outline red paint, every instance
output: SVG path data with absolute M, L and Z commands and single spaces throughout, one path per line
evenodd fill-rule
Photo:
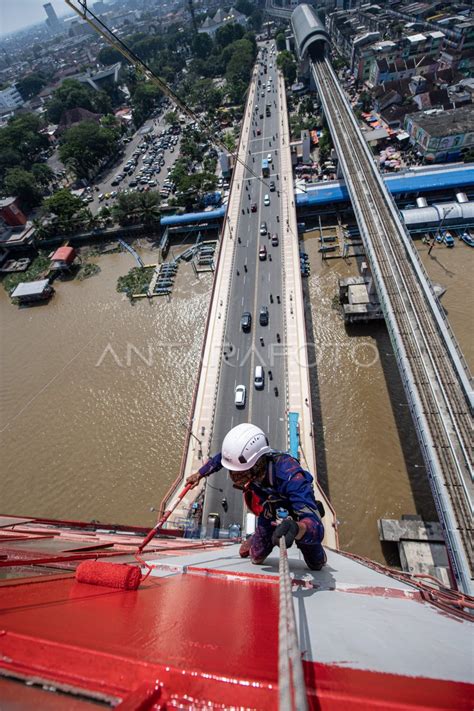
M 277 707 L 278 587 L 251 575 L 238 582 L 236 577 L 209 571 L 209 575 L 186 574 L 165 578 L 149 578 L 138 591 L 124 591 L 77 583 L 72 576 L 22 580 L 0 586 L 0 667 L 28 678 L 35 676 L 50 682 L 81 689 L 87 694 L 101 693 L 121 699 L 120 709 L 127 711 L 154 708 L 217 705 L 272 709 Z M 421 679 L 305 662 L 304 667 L 311 708 L 321 711 L 409 709 L 471 709 L 472 685 L 429 679 Z M 26 688 L 18 684 L 18 700 Z M 208 572 L 197 568 L 194 573 Z
M 376 709 L 380 711 L 414 709 L 432 710 L 439 709 L 462 711 L 472 711 L 472 701 L 474 697 L 474 685 L 464 683 L 416 677 L 410 677 L 322 664 L 303 662 L 305 678 L 307 688 L 312 690 L 309 694 L 310 708 L 320 711 L 335 711 Z
M 232 700 L 248 706 L 272 707 L 276 701 L 274 687 L 277 676 L 277 641 L 278 589 L 272 585 L 257 583 L 242 585 L 220 579 L 183 575 L 170 578 L 150 579 L 136 592 L 126 592 L 78 583 L 69 578 L 1 588 L 2 620 L 1 628 L 7 631 L 0 638 L 0 653 L 5 667 L 26 675 L 33 675 L 106 693 L 124 695 L 135 689 L 138 683 L 160 681 L 175 694 L 227 704 Z

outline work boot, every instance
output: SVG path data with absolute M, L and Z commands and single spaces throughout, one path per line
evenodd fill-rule
M 240 557 L 245 558 L 249 557 L 252 540 L 252 536 L 251 536 L 245 540 L 241 545 L 239 551 L 239 553 Z
M 327 556 L 325 552 L 324 554 L 324 558 L 321 562 L 314 564 L 313 564 L 307 566 L 312 570 L 318 571 L 322 569 L 326 563 L 327 561 Z

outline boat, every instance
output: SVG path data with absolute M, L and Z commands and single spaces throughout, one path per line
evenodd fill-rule
M 151 573 L 134 591 L 83 582 L 74 574 L 80 562 L 137 564 L 134 552 L 144 540 L 145 529 L 140 527 L 2 515 L 0 530 L 0 593 L 2 601 L 2 633 L 0 637 L 0 696 L 3 708 L 30 709 L 35 707 L 61 709 L 107 707 L 133 709 L 290 709 L 286 702 L 289 656 L 303 669 L 290 695 L 297 694 L 304 700 L 293 708 L 340 710 L 471 709 L 474 687 L 472 683 L 472 618 L 467 611 L 473 600 L 418 576 L 404 574 L 345 551 L 326 548 L 327 564 L 319 571 L 309 571 L 294 545 L 288 551 L 288 571 L 279 572 L 278 547 L 260 567 L 239 556 L 240 541 L 212 525 L 211 537 L 189 520 L 170 519 L 170 527 L 148 545 L 140 557 L 142 570 Z M 294 608 L 299 642 L 280 616 L 280 607 L 287 614 Z
M 474 240 L 468 232 L 464 232 L 460 235 L 460 239 L 466 244 L 471 247 L 474 247 Z
M 455 241 L 453 237 L 450 232 L 446 232 L 444 235 L 443 240 L 444 244 L 449 248 L 453 248 L 455 245 Z

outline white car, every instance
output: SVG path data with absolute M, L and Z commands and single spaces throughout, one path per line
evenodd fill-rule
M 268 163 L 272 163 L 272 156 L 270 152 L 268 155 L 267 153 L 267 159 Z
M 264 204 L 265 206 L 269 206 L 270 204 L 270 198 L 268 194 L 265 194 L 264 199 Z
M 241 384 L 236 386 L 235 391 L 235 397 L 234 401 L 237 408 L 244 408 L 246 401 L 246 386 Z

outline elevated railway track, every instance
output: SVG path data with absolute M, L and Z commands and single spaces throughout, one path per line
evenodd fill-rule
M 420 264 L 398 215 L 397 209 L 384 185 L 328 59 L 320 58 L 311 62 L 311 69 L 339 158 L 383 309 L 422 449 L 436 505 L 444 528 L 454 574 L 461 589 L 472 594 L 473 557 L 472 551 L 473 475 L 472 448 L 472 391 L 469 377 Z

